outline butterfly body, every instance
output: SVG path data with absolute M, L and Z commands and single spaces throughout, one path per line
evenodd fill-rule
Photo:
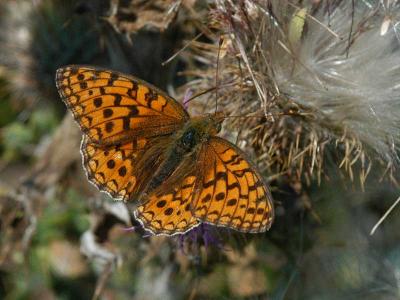
M 190 118 L 184 125 L 181 130 L 179 130 L 172 136 L 169 147 L 165 149 L 165 157 L 161 163 L 159 163 L 159 167 L 154 169 L 154 174 L 145 188 L 135 198 L 140 199 L 144 193 L 146 195 L 150 194 L 168 180 L 184 161 L 187 159 L 195 160 L 198 153 L 202 145 L 207 142 L 210 138 L 219 132 L 221 128 L 221 124 L 223 120 L 223 113 L 218 112 L 215 114 L 209 114 L 205 116 Z
M 171 235 L 185 232 L 204 222 L 228 227 L 245 232 L 262 232 L 268 229 L 272 223 L 274 215 L 273 210 L 272 197 L 262 177 L 240 149 L 226 140 L 216 136 L 220 129 L 224 116 L 221 112 L 198 117 L 191 117 L 179 103 L 154 86 L 134 77 L 102 69 L 82 66 L 68 66 L 57 70 L 56 82 L 61 97 L 73 114 L 83 133 L 81 149 L 84 167 L 89 180 L 102 191 L 109 193 L 112 197 L 135 202 L 139 205 L 133 213 L 145 228 L 155 234 Z

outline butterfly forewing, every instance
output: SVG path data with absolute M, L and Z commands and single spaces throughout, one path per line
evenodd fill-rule
M 244 153 L 237 147 L 224 139 L 217 137 L 212 137 L 209 141 L 201 154 L 199 160 L 202 165 L 197 169 L 204 174 L 196 176 L 201 180 L 198 184 L 198 195 L 193 203 L 193 213 L 199 220 L 217 225 L 229 227 L 244 232 L 260 232 L 268 230 L 274 218 L 272 198 L 267 186 L 264 182 L 261 176 L 245 157 Z
M 180 104 L 157 88 L 139 79 L 115 72 L 87 67 L 75 66 L 68 66 L 58 70 L 56 76 L 57 87 L 62 99 L 73 113 L 75 119 L 91 141 L 104 145 L 108 145 L 129 140 L 129 136 L 154 136 L 172 133 L 181 128 L 189 116 Z

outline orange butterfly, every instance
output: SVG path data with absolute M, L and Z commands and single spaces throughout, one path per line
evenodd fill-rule
M 226 140 L 216 136 L 220 129 L 224 117 L 222 113 L 211 114 L 204 116 L 191 118 L 182 106 L 175 100 L 157 88 L 137 78 L 102 69 L 71 65 L 57 70 L 56 84 L 61 97 L 73 114 L 83 133 L 81 149 L 84 167 L 90 181 L 113 197 L 125 200 L 138 200 L 140 205 L 134 211 L 135 216 L 145 228 L 155 234 L 171 235 L 185 232 L 203 222 L 235 229 L 244 232 L 262 232 L 270 228 L 274 215 L 272 198 L 267 186 L 254 166 L 245 158 L 245 154 L 237 147 Z

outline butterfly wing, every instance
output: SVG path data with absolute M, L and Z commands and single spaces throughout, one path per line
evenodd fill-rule
M 165 145 L 170 143 L 170 136 L 163 136 L 156 138 L 132 138 L 132 141 L 117 145 L 101 146 L 90 141 L 88 137 L 84 135 L 81 146 L 81 151 L 83 159 L 83 163 L 88 179 L 101 190 L 107 192 L 112 198 L 127 200 L 138 198 L 146 183 L 152 176 L 152 170 L 156 169 L 162 162 L 165 157 Z
M 192 215 L 191 208 L 192 201 L 196 194 L 195 189 L 196 177 L 192 175 L 186 175 L 180 182 L 180 183 L 166 190 L 163 188 L 161 192 L 157 191 L 148 196 L 147 201 L 136 209 L 134 213 L 136 219 L 139 220 L 143 227 L 155 234 L 173 235 L 186 232 L 201 223 Z
M 56 77 L 56 83 L 60 96 L 67 106 L 71 110 L 83 133 L 87 135 L 89 140 L 97 144 L 106 145 L 124 142 L 134 136 L 144 137 L 148 136 L 152 137 L 161 135 L 170 134 L 183 126 L 189 116 L 182 106 L 176 101 L 157 88 L 137 78 L 119 73 L 106 70 L 82 66 L 71 65 L 57 70 Z
M 71 65 L 57 70 L 56 77 L 56 83 L 60 96 L 72 113 L 84 134 L 81 147 L 83 161 L 89 180 L 101 190 L 109 193 L 112 197 L 128 199 L 143 186 L 143 182 L 151 176 L 150 167 L 158 164 L 163 158 L 163 153 L 171 134 L 180 129 L 189 117 L 187 113 L 179 103 L 155 87 L 137 78 L 106 70 L 82 66 L 75 66 Z M 151 153 L 152 157 L 146 156 L 146 163 L 143 158 L 144 153 Z
M 273 200 L 268 188 L 254 166 L 245 158 L 245 154 L 236 146 L 221 138 L 217 137 L 212 137 L 207 143 L 207 147 L 203 147 L 199 161 L 203 164 L 197 167 L 203 174 L 197 178 L 202 181 L 197 186 L 198 191 L 198 196 L 192 204 L 192 209 L 193 215 L 201 221 L 210 223 L 216 225 L 229 227 L 242 232 L 262 232 L 270 228 L 274 217 Z

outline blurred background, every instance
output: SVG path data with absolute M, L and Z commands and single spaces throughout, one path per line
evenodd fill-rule
M 394 0 L 224 1 L 168 0 L 100 0 L 88 1 L 34 0 L 0 0 L 0 299 L 232 299 L 400 299 L 400 207 L 396 207 L 371 236 L 370 231 L 398 197 L 400 127 L 400 3 Z M 139 224 L 130 218 L 125 206 L 101 193 L 86 180 L 79 152 L 81 133 L 57 93 L 54 79 L 56 69 L 69 64 L 84 64 L 108 68 L 136 76 L 156 85 L 181 102 L 188 91 L 199 96 L 188 105 L 192 115 L 213 111 L 216 100 L 223 113 L 237 116 L 260 115 L 264 118 L 229 118 L 224 124 L 222 136 L 238 144 L 256 163 L 270 185 L 275 202 L 276 219 L 270 231 L 260 234 L 242 234 L 222 228 L 204 225 L 182 236 L 150 236 L 142 229 L 126 230 Z

